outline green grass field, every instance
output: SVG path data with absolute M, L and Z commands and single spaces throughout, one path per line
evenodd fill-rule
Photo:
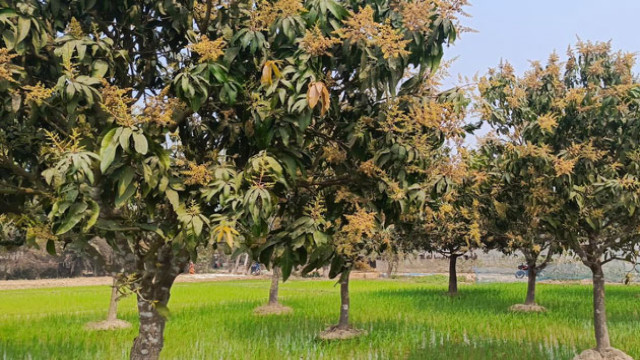
M 175 284 L 170 304 L 171 314 L 165 333 L 164 359 L 504 359 L 570 359 L 576 352 L 593 346 L 590 287 L 577 285 L 539 285 L 538 302 L 550 310 L 544 314 L 513 314 L 508 312 L 508 306 L 523 300 L 526 284 L 461 285 L 461 296 L 451 298 L 445 295 L 445 279 L 432 277 L 413 280 L 353 280 L 351 290 L 353 325 L 368 331 L 368 335 L 352 340 L 337 342 L 323 342 L 315 339 L 318 332 L 337 321 L 339 306 L 339 290 L 332 281 L 291 281 L 281 286 L 281 301 L 295 310 L 291 315 L 259 317 L 252 314 L 252 310 L 266 301 L 269 283 L 265 280 Z M 86 322 L 100 320 L 106 315 L 109 287 L 79 287 L 0 291 L 0 359 L 125 359 L 137 328 L 110 332 L 87 331 L 82 327 Z M 608 286 L 607 303 L 612 344 L 636 358 L 640 358 L 640 287 Z M 121 301 L 120 317 L 135 324 L 136 316 L 133 298 Z

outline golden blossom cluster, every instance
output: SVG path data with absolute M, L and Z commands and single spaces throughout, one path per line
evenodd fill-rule
M 42 104 L 43 101 L 50 98 L 53 94 L 55 90 L 51 88 L 46 88 L 39 82 L 34 86 L 27 85 L 22 88 L 26 91 L 25 99 L 25 103 L 33 102 L 38 105 Z
M 187 162 L 188 170 L 184 170 L 179 173 L 187 177 L 184 182 L 187 185 L 207 185 L 214 179 L 210 172 L 207 165 L 203 164 L 198 164 L 191 162 Z
M 13 77 L 13 72 L 14 66 L 12 63 L 12 59 L 18 56 L 17 54 L 10 54 L 10 50 L 6 48 L 0 48 L 0 80 L 3 80 L 11 82 L 17 82 Z
M 341 38 L 349 41 L 352 43 L 364 42 L 367 46 L 377 46 L 382 52 L 385 59 L 409 55 L 411 53 L 405 49 L 410 40 L 405 40 L 402 34 L 399 30 L 392 27 L 389 20 L 382 24 L 374 21 L 374 10 L 368 5 L 356 13 L 351 11 L 349 19 L 344 20 L 345 27 L 338 29 L 335 33 Z
M 316 56 L 320 56 L 329 54 L 329 50 L 335 45 L 339 44 L 342 42 L 340 38 L 326 37 L 324 36 L 319 26 L 317 24 L 312 31 L 306 29 L 303 39 L 301 40 L 300 45 L 305 52 L 311 55 Z
M 221 38 L 215 40 L 211 40 L 205 35 L 203 35 L 198 43 L 188 45 L 188 48 L 193 51 L 200 55 L 199 63 L 203 63 L 211 61 L 216 61 L 220 57 L 224 55 L 224 47 L 226 46 L 226 42 Z

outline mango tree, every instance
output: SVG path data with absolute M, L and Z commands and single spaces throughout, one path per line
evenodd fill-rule
M 420 211 L 421 216 L 404 216 L 405 219 L 411 218 L 415 221 L 410 225 L 414 228 L 407 235 L 415 238 L 414 243 L 420 249 L 438 252 L 449 259 L 449 277 L 448 294 L 453 296 L 458 294 L 457 272 L 456 267 L 458 258 L 475 249 L 479 249 L 483 247 L 482 241 L 485 231 L 480 209 L 481 188 L 484 184 L 485 175 L 482 169 L 477 169 L 473 163 L 474 156 L 459 148 L 459 156 L 446 156 L 441 159 L 442 163 L 439 167 L 450 169 L 442 172 L 441 178 L 446 174 L 446 183 L 439 180 L 435 184 L 447 184 L 448 190 L 439 196 L 431 195 Z M 434 189 L 434 194 L 438 194 L 438 185 Z M 450 171 L 455 169 L 455 173 Z
M 183 149 L 183 136 L 200 137 L 199 141 L 208 141 L 204 134 L 175 131 L 200 121 L 194 104 L 184 105 L 180 99 L 181 91 L 174 88 L 177 72 L 189 58 L 185 56 L 195 24 L 193 1 L 64 2 L 52 1 L 3 1 L 0 19 L 3 35 L 0 52 L 0 92 L 1 96 L 0 145 L 1 166 L 0 189 L 10 206 L 2 210 L 29 217 L 27 243 L 33 238 L 53 251 L 56 241 L 85 241 L 96 235 L 104 236 L 113 248 L 134 259 L 134 270 L 128 278 L 130 288 L 138 298 L 140 329 L 131 352 L 131 359 L 156 359 L 163 345 L 163 334 L 171 285 L 189 259 L 195 257 L 198 247 L 212 239 L 231 242 L 234 235 L 231 207 L 241 206 L 237 191 L 241 183 L 231 159 L 227 155 L 208 153 L 196 158 Z M 213 65 L 220 55 L 214 51 L 207 57 Z
M 411 182 L 406 167 L 429 162 L 424 150 L 442 141 L 433 129 L 444 120 L 431 112 L 454 110 L 434 101 L 432 88 L 437 78 L 432 76 L 443 54 L 443 46 L 457 38 L 457 18 L 465 1 L 385 2 L 316 0 L 310 1 L 280 0 L 271 2 L 244 1 L 234 2 L 198 2 L 196 22 L 200 24 L 189 49 L 192 61 L 180 70 L 173 83 L 177 92 L 199 115 L 197 120 L 179 128 L 185 134 L 206 134 L 202 136 L 182 136 L 183 151 L 195 159 L 211 151 L 231 156 L 240 169 L 248 168 L 249 159 L 262 152 L 282 166 L 282 175 L 272 174 L 279 179 L 267 183 L 253 180 L 245 182 L 245 207 L 238 220 L 244 243 L 259 262 L 278 265 L 285 280 L 296 264 L 320 264 L 333 257 L 332 235 L 340 233 L 348 218 L 362 211 L 376 212 L 376 224 L 385 224 L 383 218 L 400 213 L 403 195 Z M 334 194 L 351 194 L 366 199 L 359 208 L 351 201 L 344 202 Z M 377 210 L 375 202 L 388 207 L 389 216 Z M 388 175 L 375 172 L 375 166 L 390 169 Z M 269 227 L 272 217 L 280 219 L 279 227 Z M 349 273 L 336 264 L 333 274 Z M 308 259 L 308 251 L 319 248 L 318 252 Z M 395 120 L 399 126 L 393 130 Z
M 340 24 L 335 31 L 337 38 L 327 36 L 329 31 L 322 32 L 323 36 L 341 45 L 332 48 L 328 56 L 315 58 L 311 63 L 325 74 L 323 82 L 316 82 L 309 90 L 309 105 L 320 105 L 321 121 L 312 129 L 323 152 L 317 162 L 322 170 L 313 182 L 324 187 L 321 194 L 325 199 L 327 218 L 331 223 L 331 242 L 326 246 L 320 246 L 311 257 L 307 271 L 331 261 L 330 278 L 340 275 L 341 293 L 341 320 L 325 335 L 330 336 L 331 330 L 349 330 L 349 276 L 357 260 L 378 254 L 393 246 L 394 225 L 408 208 L 410 192 L 431 191 L 433 180 L 431 174 L 432 156 L 446 139 L 459 135 L 465 106 L 458 91 L 440 94 L 436 72 L 443 53 L 443 45 L 454 41 L 458 32 L 457 16 L 465 2 L 446 2 L 424 1 L 376 4 L 367 2 L 347 4 L 347 12 L 328 24 Z M 424 14 L 419 20 L 415 15 Z
M 563 73 L 560 68 L 557 56 L 553 54 L 546 68 L 536 64 L 523 78 L 518 78 L 508 69 L 495 83 L 490 80 L 485 86 L 509 89 L 493 99 L 494 108 L 486 107 L 486 118 L 527 119 L 528 124 L 518 129 L 524 141 L 520 150 L 535 151 L 537 155 L 529 161 L 553 167 L 553 173 L 547 170 L 540 172 L 542 189 L 536 190 L 536 175 L 530 179 L 532 192 L 551 198 L 551 206 L 558 209 L 547 223 L 563 246 L 570 248 L 593 273 L 593 298 L 596 351 L 602 354 L 619 351 L 611 348 L 606 319 L 604 265 L 615 259 L 630 259 L 638 249 L 640 217 L 636 211 L 640 200 L 637 195 L 638 183 L 638 154 L 640 150 L 637 139 L 640 122 L 640 87 L 632 71 L 635 59 L 632 54 L 612 51 L 609 43 L 578 42 L 575 50 L 570 49 Z M 594 356 L 588 350 L 583 356 Z
M 492 69 L 489 74 L 481 79 L 478 87 L 480 96 L 476 105 L 482 118 L 492 129 L 494 135 L 486 138 L 482 144 L 480 152 L 485 160 L 489 184 L 484 209 L 489 228 L 488 246 L 508 254 L 523 253 L 527 268 L 528 284 L 524 307 L 518 306 L 513 309 L 543 310 L 535 304 L 535 288 L 537 275 L 548 265 L 552 258 L 561 248 L 558 243 L 557 234 L 554 230 L 558 224 L 558 217 L 563 201 L 554 188 L 555 175 L 553 145 L 554 127 L 552 115 L 543 116 L 548 106 L 544 99 L 547 94 L 541 94 L 539 89 L 555 89 L 560 82 L 560 69 L 557 56 L 552 56 L 545 67 L 535 63 L 522 79 L 516 77 L 510 64 L 505 62 L 497 69 Z M 530 88 L 526 87 L 532 82 L 536 84 Z

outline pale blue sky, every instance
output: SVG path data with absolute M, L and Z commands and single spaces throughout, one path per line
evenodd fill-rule
M 636 53 L 640 56 L 640 0 L 469 0 L 473 3 L 466 10 L 472 17 L 462 19 L 463 25 L 476 29 L 476 33 L 463 33 L 453 46 L 445 50 L 445 59 L 457 58 L 449 70 L 451 76 L 445 85 L 458 84 L 458 74 L 472 78 L 474 74 L 484 75 L 489 68 L 496 67 L 502 59 L 507 60 L 513 65 L 517 73 L 522 73 L 529 68 L 529 60 L 540 60 L 544 63 L 550 54 L 555 50 L 564 61 L 567 47 L 576 43 L 577 39 L 596 41 L 612 41 L 613 49 Z M 467 137 L 467 144 L 472 146 L 476 145 L 475 136 Z M 489 130 L 485 127 L 476 132 L 476 136 L 483 136 Z M 636 63 L 635 72 L 640 74 L 640 65 Z
M 633 52 L 640 53 L 640 0 L 471 0 L 472 4 L 466 10 L 473 17 L 464 19 L 462 24 L 477 30 L 477 33 L 465 33 L 456 41 L 455 45 L 445 51 L 446 58 L 459 57 L 450 70 L 452 77 L 457 78 L 457 74 L 471 76 L 476 73 L 483 74 L 491 67 L 497 66 L 501 59 L 509 60 L 519 74 L 528 68 L 528 60 L 546 60 L 549 54 L 555 49 L 563 59 L 569 44 L 575 44 L 578 36 L 583 40 L 604 41 L 612 40 L 613 48 Z M 640 67 L 636 65 L 636 72 L 640 72 Z

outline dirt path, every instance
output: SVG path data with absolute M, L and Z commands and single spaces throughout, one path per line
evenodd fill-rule
M 60 287 L 95 286 L 103 285 L 108 286 L 112 284 L 112 277 L 80 277 L 78 278 L 48 279 L 26 280 L 12 280 L 0 281 L 0 291 L 4 290 L 21 289 L 41 288 Z M 206 282 L 219 281 L 227 281 L 241 279 L 256 279 L 255 276 L 238 275 L 228 274 L 198 274 L 192 275 L 182 274 L 176 279 L 176 283 Z

